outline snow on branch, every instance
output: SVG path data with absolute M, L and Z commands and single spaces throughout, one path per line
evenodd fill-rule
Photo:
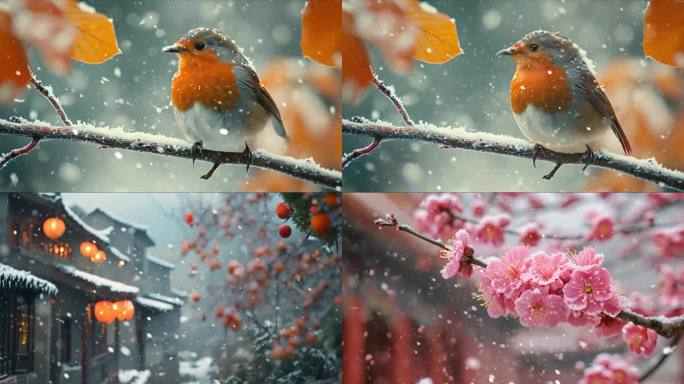
M 42 140 L 51 139 L 58 139 L 93 143 L 108 148 L 113 148 L 183 158 L 191 159 L 193 154 L 191 145 L 182 140 L 165 136 L 138 132 L 127 132 L 120 128 L 97 127 L 89 124 L 80 122 L 72 125 L 60 126 L 54 126 L 43 122 L 13 121 L 0 119 L 0 134 L 8 134 L 26 136 Z M 291 157 L 274 154 L 260 150 L 252 151 L 250 166 L 273 170 L 278 172 L 332 189 L 341 189 L 342 179 L 341 172 L 324 168 L 317 164 L 311 159 L 296 159 Z M 215 165 L 226 164 L 248 164 L 247 160 L 243 152 L 225 152 L 203 149 L 197 155 L 196 159 L 209 162 Z
M 372 121 L 362 118 L 355 118 L 351 120 L 343 119 L 342 126 L 343 134 L 352 134 L 387 140 L 401 139 L 406 140 L 413 140 L 439 144 L 446 147 L 464 149 L 532 159 L 535 151 L 534 145 L 525 140 L 512 137 L 484 132 L 471 132 L 462 127 L 440 127 L 425 123 L 407 126 L 397 126 L 381 121 Z M 535 157 L 539 160 L 543 160 L 559 164 L 571 164 L 588 165 L 612 170 L 657 184 L 660 187 L 684 191 L 684 172 L 668 169 L 659 164 L 655 159 L 638 159 L 615 154 L 603 151 L 595 151 L 593 157 L 588 157 L 582 153 L 572 154 L 558 153 L 542 148 Z

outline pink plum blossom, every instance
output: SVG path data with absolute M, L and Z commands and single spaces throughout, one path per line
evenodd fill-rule
M 531 256 L 532 261 L 531 266 L 528 271 L 524 274 L 523 278 L 537 285 L 544 286 L 549 285 L 556 282 L 560 279 L 562 268 L 568 261 L 567 257 L 562 253 L 555 253 L 551 255 L 544 252 L 538 252 Z M 562 288 L 562 281 L 561 286 L 556 288 Z
M 472 275 L 473 267 L 469 260 L 473 255 L 473 250 L 470 246 L 470 235 L 464 230 L 459 230 L 449 242 L 448 244 L 449 250 L 442 251 L 442 257 L 448 259 L 448 262 L 441 271 L 442 276 L 445 280 L 451 278 L 457 274 L 460 274 L 468 277 Z
M 497 293 L 492 286 L 491 282 L 484 269 L 480 274 L 478 281 L 478 285 L 481 296 L 480 296 L 483 301 L 489 316 L 495 318 L 511 315 L 515 314 L 515 309 L 513 301 L 505 298 L 503 294 Z
M 560 323 L 565 322 L 568 317 L 569 310 L 562 297 L 548 293 L 548 289 L 542 288 L 534 288 L 536 289 L 524 291 L 515 302 L 515 308 L 521 322 L 524 326 L 531 327 L 539 326 L 554 327 Z
M 510 216 L 503 214 L 500 215 L 484 217 L 478 224 L 475 229 L 476 240 L 483 243 L 488 243 L 496 246 L 500 246 L 504 244 L 505 229 L 510 223 Z
M 637 384 L 639 379 L 639 372 L 637 368 L 625 360 L 625 358 L 619 355 L 613 355 L 602 353 L 597 356 L 594 360 L 591 367 L 585 369 L 583 376 L 578 384 Z
M 485 205 L 484 201 L 478 199 L 473 203 L 472 207 L 472 211 L 473 215 L 477 217 L 481 217 L 484 216 L 486 208 Z
M 622 329 L 626 322 L 619 318 L 605 315 L 601 315 L 599 324 L 595 326 L 594 330 L 595 330 L 597 336 L 604 339 L 611 338 L 618 336 L 622 333 Z
M 595 267 L 589 270 L 582 270 L 580 269 L 573 271 L 570 280 L 563 289 L 563 294 L 566 302 L 569 308 L 575 310 L 582 310 L 590 314 L 598 314 L 604 310 L 604 303 L 612 299 L 614 295 L 611 276 L 605 268 Z M 614 312 L 613 306 L 619 306 L 617 302 L 612 301 L 610 311 Z
M 684 226 L 656 231 L 651 238 L 654 244 L 658 249 L 663 258 L 670 259 L 684 255 Z
M 602 254 L 597 253 L 594 248 L 590 247 L 585 247 L 583 250 L 576 254 L 573 258 L 574 263 L 577 269 L 588 270 L 592 268 L 601 264 L 604 258 Z
M 446 239 L 452 236 L 456 231 L 462 227 L 463 222 L 455 217 L 463 211 L 460 201 L 455 194 L 436 194 L 430 195 L 424 199 L 419 208 L 415 211 L 414 216 L 416 227 L 419 231 L 424 232 L 436 238 L 442 239 Z
M 638 355 L 641 355 L 646 357 L 651 355 L 655 348 L 657 340 L 657 333 L 653 330 L 640 325 L 636 325 L 630 322 L 622 328 L 623 339 L 627 342 L 628 347 L 630 351 Z
M 615 232 L 615 222 L 613 218 L 607 214 L 601 213 L 592 218 L 591 223 L 591 230 L 588 236 L 588 240 L 606 241 L 610 239 L 614 236 Z
M 492 288 L 498 293 L 502 294 L 509 299 L 513 299 L 518 296 L 522 288 L 524 282 L 522 276 L 530 267 L 531 263 L 530 252 L 526 247 L 514 247 L 505 253 L 502 258 L 490 262 L 485 270 L 485 273 L 491 282 Z
M 530 223 L 520 228 L 520 243 L 527 246 L 532 247 L 537 246 L 543 235 L 541 234 L 539 225 L 535 223 Z

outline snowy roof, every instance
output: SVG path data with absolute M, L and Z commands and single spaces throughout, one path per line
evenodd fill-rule
M 130 221 L 124 220 L 117 216 L 100 208 L 96 208 L 89 214 L 91 215 L 99 212 L 100 213 L 106 216 L 112 220 L 122 225 L 131 227 L 138 230 L 147 231 L 147 226 Z
M 156 245 L 147 232 L 147 226 L 137 223 L 119 218 L 111 213 L 104 210 L 100 208 L 95 208 L 88 216 L 96 214 L 101 214 L 113 221 L 123 226 L 126 226 L 134 229 L 143 234 L 148 243 L 153 246 Z
M 135 301 L 145 307 L 164 312 L 172 310 L 174 306 L 168 303 L 158 300 L 153 299 L 148 297 L 144 297 L 138 296 Z
M 78 269 L 72 266 L 63 264 L 59 264 L 55 267 L 71 276 L 87 282 L 96 286 L 106 288 L 112 292 L 137 294 L 139 292 L 139 288 L 109 279 L 90 273 Z
M 171 269 L 175 269 L 175 265 L 160 258 L 154 256 L 148 255 L 145 257 L 150 261 L 165 268 Z
M 150 293 L 146 296 L 152 297 L 151 298 L 169 303 L 175 305 L 180 306 L 184 305 L 184 301 L 176 297 L 171 297 L 155 293 Z
M 187 299 L 188 295 L 188 292 L 175 288 L 172 287 L 170 291 L 171 291 L 171 293 L 178 297 L 185 299 Z
M 26 271 L 18 270 L 4 264 L 0 264 L 0 288 L 7 289 L 11 288 L 22 289 L 29 289 L 51 295 L 56 295 L 58 291 L 55 285 L 43 279 L 37 277 Z

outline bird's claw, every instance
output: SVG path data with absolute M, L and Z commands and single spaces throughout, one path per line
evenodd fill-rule
M 253 155 L 246 141 L 245 144 L 245 148 L 242 153 L 243 157 L 243 161 L 245 162 L 247 169 L 247 173 L 249 170 L 249 168 L 252 163 L 253 159 Z
M 192 154 L 192 158 L 193 166 L 194 166 L 196 160 L 203 150 L 203 143 L 202 141 L 198 141 L 193 144 L 191 154 Z
M 554 177 L 559 168 L 564 164 L 560 162 L 557 162 L 552 170 L 547 174 L 543 176 L 543 179 L 548 180 L 549 180 Z
M 533 165 L 536 169 L 536 160 L 537 158 L 544 148 L 543 146 L 539 144 L 535 144 L 533 150 L 532 157 L 533 163 Z
M 591 163 L 595 160 L 595 156 L 594 153 L 591 148 L 587 145 L 586 147 L 587 149 L 586 150 L 582 156 L 582 160 L 583 160 L 585 165 L 584 166 L 582 170 L 583 173 Z

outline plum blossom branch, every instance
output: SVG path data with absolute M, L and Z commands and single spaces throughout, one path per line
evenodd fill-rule
M 391 88 L 378 78 L 376 73 L 372 71 L 372 82 L 378 89 L 381 92 L 390 100 L 406 124 L 410 126 L 415 124 L 414 123 L 402 102 L 396 94 L 393 88 Z M 372 142 L 367 146 L 356 149 L 343 157 L 343 168 L 347 166 L 352 161 L 360 157 L 371 153 L 378 148 L 382 141 L 382 137 L 375 136 Z
M 483 132 L 470 132 L 461 127 L 439 127 L 425 123 L 403 126 L 397 126 L 384 122 L 378 121 L 374 122 L 363 118 L 356 118 L 351 120 L 343 119 L 342 126 L 343 133 L 378 138 L 385 140 L 411 140 L 437 144 L 451 148 L 458 148 L 481 152 L 485 152 L 530 159 L 534 158 L 551 162 L 558 164 L 569 164 L 588 165 L 620 172 L 655 184 L 662 188 L 684 191 L 684 172 L 665 168 L 654 159 L 638 159 L 601 151 L 594 152 L 593 156 L 589 157 L 582 153 L 571 154 L 559 153 L 544 149 L 536 151 L 534 145 L 524 140 L 504 135 L 500 135 Z
M 193 158 L 193 147 L 182 140 L 159 135 L 133 132 L 125 132 L 120 128 L 97 127 L 84 123 L 78 123 L 73 125 L 55 126 L 41 122 L 11 121 L 0 119 L 0 133 L 34 137 L 42 139 L 58 139 L 93 143 L 108 148 L 113 148 L 189 159 Z M 243 152 L 225 152 L 202 149 L 195 158 L 215 164 L 243 164 L 271 170 L 310 182 L 331 189 L 341 189 L 342 181 L 341 172 L 324 168 L 317 164 L 311 159 L 296 159 L 291 157 L 278 155 L 260 150 L 253 151 L 251 158 L 246 158 Z
M 628 310 L 622 310 L 617 316 L 632 323 L 652 329 L 663 337 L 670 338 L 676 335 L 684 330 L 684 315 L 673 317 L 654 317 L 644 316 Z M 439 240 L 432 238 L 413 229 L 408 225 L 400 224 L 394 215 L 388 214 L 385 219 L 380 218 L 375 220 L 375 224 L 379 227 L 391 227 L 411 235 L 436 246 L 444 250 L 449 250 L 448 246 Z M 487 268 L 487 263 L 480 259 L 474 256 L 469 256 L 468 261 L 472 264 L 483 268 Z

